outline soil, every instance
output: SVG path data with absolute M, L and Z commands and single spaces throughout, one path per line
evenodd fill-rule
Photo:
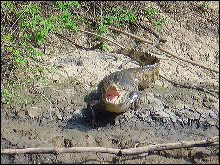
M 77 48 L 71 43 L 58 37 L 54 34 L 50 34 L 44 49 L 45 55 L 40 59 L 42 63 L 60 67 L 56 71 L 47 75 L 49 80 L 55 82 L 48 84 L 35 84 L 37 90 L 31 89 L 17 91 L 21 95 L 25 95 L 34 100 L 30 105 L 22 107 L 15 104 L 3 105 L 1 109 L 1 148 L 57 147 L 89 147 L 94 146 L 98 147 L 127 148 L 145 146 L 149 144 L 155 144 L 185 141 L 203 140 L 207 138 L 219 135 L 219 96 L 214 92 L 210 93 L 195 89 L 178 86 L 162 78 L 158 79 L 154 87 L 139 91 L 140 103 L 137 111 L 130 109 L 126 112 L 117 116 L 113 121 L 109 119 L 110 114 L 103 114 L 98 117 L 98 127 L 92 128 L 90 119 L 86 115 L 87 104 L 97 97 L 96 91 L 98 83 L 107 75 L 118 70 L 120 65 L 130 58 L 123 55 L 97 50 L 85 50 Z M 219 45 L 218 28 L 219 1 L 210 1 L 205 8 L 197 9 L 201 1 L 193 2 L 176 1 L 128 2 L 113 2 L 117 4 L 123 3 L 125 7 L 130 5 L 147 6 L 159 10 L 160 16 L 167 19 L 159 31 L 169 40 L 161 46 L 177 55 L 215 69 L 219 69 Z M 117 156 L 106 153 L 91 153 L 45 154 L 33 154 L 1 155 L 1 164 L 51 163 L 98 164 L 128 164 L 132 163 L 161 164 L 165 163 L 174 164 L 192 164 L 197 163 L 206 164 L 210 163 L 215 164 L 219 163 L 219 146 L 208 146 L 183 149 L 167 150 L 159 152 L 151 152 L 146 155 Z M 218 90 L 219 84 L 219 74 L 177 59 L 155 48 L 150 52 L 161 59 L 160 74 L 173 82 L 213 90 Z M 106 36 L 124 45 L 134 47 L 138 42 L 123 34 L 118 34 L 117 39 L 113 33 Z M 86 44 L 89 37 L 86 33 L 78 32 L 72 36 L 81 45 Z M 154 40 L 153 35 L 141 29 L 132 29 L 134 34 L 150 40 Z M 131 61 L 122 68 L 138 67 L 137 63 Z M 110 50 L 118 49 L 116 45 L 108 42 Z M 148 48 L 149 44 L 139 43 L 143 50 Z

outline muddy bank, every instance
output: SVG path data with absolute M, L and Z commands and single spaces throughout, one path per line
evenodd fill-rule
M 49 147 L 65 147 L 78 146 L 89 147 L 94 146 L 101 147 L 124 148 L 138 147 L 153 144 L 184 141 L 204 140 L 209 137 L 219 135 L 219 94 L 176 86 L 172 83 L 162 78 L 156 81 L 155 87 L 138 92 L 140 97 L 139 108 L 135 111 L 131 109 L 124 113 L 114 117 L 107 113 L 101 114 L 97 120 L 99 127 L 93 129 L 90 119 L 84 115 L 89 101 L 97 97 L 96 93 L 97 85 L 106 75 L 119 70 L 119 66 L 130 58 L 123 55 L 111 53 L 98 50 L 88 51 L 77 48 L 70 43 L 61 39 L 54 34 L 50 34 L 47 44 L 44 49 L 45 55 L 40 59 L 41 63 L 58 66 L 58 70 L 47 75 L 48 83 L 36 83 L 34 88 L 16 89 L 18 95 L 24 95 L 32 103 L 27 106 L 19 106 L 14 103 L 7 105 L 2 105 L 1 112 L 1 148 Z M 214 68 L 219 68 L 219 40 L 216 36 L 217 25 L 207 21 L 201 22 L 204 18 L 183 14 L 192 10 L 190 7 L 192 2 L 141 2 L 140 5 L 147 5 L 159 10 L 167 20 L 164 24 L 161 33 L 168 38 L 168 42 L 162 46 L 168 50 L 181 56 Z M 100 163 L 115 163 L 119 164 L 126 163 L 146 163 L 150 164 L 159 163 L 190 163 L 199 163 L 203 164 L 210 163 L 219 163 L 219 145 L 199 148 L 177 149 L 171 151 L 151 152 L 147 155 L 119 156 L 103 153 L 79 153 L 55 155 L 51 154 L 44 154 L 1 155 L 1 163 L 9 164 L 28 163 L 81 163 L 85 164 Z M 161 65 L 160 74 L 170 80 L 181 84 L 197 86 L 207 89 L 218 90 L 219 80 L 219 74 L 215 73 L 176 59 L 154 48 L 151 53 L 161 59 Z M 117 41 L 134 47 L 137 43 L 125 35 L 119 35 Z M 87 35 L 78 32 L 74 36 L 80 44 L 90 39 Z M 135 34 L 154 40 L 153 36 L 142 29 L 136 29 Z M 210 2 L 209 9 L 216 16 L 218 2 Z M 138 63 L 130 62 L 123 68 L 137 67 Z M 147 49 L 148 45 L 141 43 L 140 48 Z M 109 44 L 109 50 L 117 48 L 115 45 Z M 113 34 L 108 35 L 114 38 Z
M 71 78 L 51 86 L 40 88 L 44 92 L 50 101 L 39 102 L 27 107 L 22 108 L 18 107 L 3 107 L 2 116 L 2 148 L 14 148 L 55 146 L 58 147 L 83 146 L 100 146 L 116 148 L 130 148 L 137 145 L 142 146 L 149 144 L 154 144 L 171 142 L 201 140 L 218 135 L 219 122 L 218 113 L 219 101 L 215 96 L 193 89 L 189 89 L 171 86 L 172 84 L 162 79 L 158 79 L 154 88 L 149 88 L 143 91 L 139 91 L 140 103 L 138 110 L 129 110 L 123 114 L 110 117 L 108 113 L 101 114 L 98 118 L 98 123 L 99 127 L 93 128 L 90 121 L 85 115 L 85 111 L 88 102 L 96 97 L 95 91 L 99 79 L 95 79 L 93 76 L 89 79 L 84 76 L 73 78 L 74 73 L 68 72 Z M 211 159 L 218 160 L 217 154 L 215 151 L 219 147 L 215 146 L 201 149 L 184 149 L 171 151 L 167 151 L 163 153 L 149 153 L 149 155 L 144 157 L 134 156 L 128 156 L 120 158 L 110 154 L 96 153 L 79 153 L 75 154 L 47 155 L 30 155 L 2 156 L 3 163 L 16 163 L 20 162 L 25 163 L 31 162 L 48 163 L 94 163 L 105 162 L 112 163 L 117 160 L 120 163 L 135 163 L 146 162 L 155 159 L 159 162 L 169 162 L 194 163 L 202 157 L 208 157 L 206 162 Z M 96 56 L 104 61 L 106 53 L 91 52 L 85 52 L 85 58 L 80 54 L 80 60 L 85 65 L 80 65 L 64 62 L 70 70 L 83 69 L 85 74 L 87 71 L 81 67 L 87 66 L 88 56 L 92 59 Z M 115 60 L 111 53 L 107 57 L 112 61 L 109 65 L 115 64 L 115 70 L 125 59 L 122 54 L 118 56 L 124 59 L 119 59 Z M 58 74 L 65 74 L 65 67 Z M 184 159 L 178 155 L 180 151 L 184 155 Z M 192 157 L 185 156 L 192 152 L 194 153 Z M 76 61 L 78 59 L 75 54 L 72 59 Z M 129 67 L 134 67 L 137 65 L 131 63 Z M 67 56 L 62 59 L 67 59 L 70 57 Z M 93 78 L 94 84 L 90 84 L 92 80 Z M 203 150 L 200 156 L 197 155 Z M 34 94 L 39 96 L 41 94 Z M 77 67 L 77 69 L 72 68 Z

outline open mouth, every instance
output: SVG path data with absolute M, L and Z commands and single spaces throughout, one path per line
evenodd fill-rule
M 105 95 L 107 100 L 113 102 L 117 100 L 120 96 L 120 95 L 116 88 L 114 87 L 109 87 L 108 90 L 107 90 Z

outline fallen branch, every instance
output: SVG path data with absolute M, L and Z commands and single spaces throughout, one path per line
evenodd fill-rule
M 158 151 L 176 149 L 184 148 L 199 147 L 204 147 L 208 146 L 219 145 L 219 141 L 218 143 L 219 138 L 218 136 L 214 136 L 216 137 L 208 138 L 206 140 L 187 142 L 168 143 L 162 144 L 150 145 L 143 147 L 124 149 L 119 149 L 100 147 L 75 147 L 65 148 L 51 147 L 45 148 L 47 147 L 38 148 L 34 148 L 14 149 L 1 149 L 1 154 L 56 154 L 69 153 L 90 152 L 96 152 L 114 154 L 119 156 L 124 155 L 135 155 L 140 154 L 147 153 L 151 151 Z
M 80 29 L 76 29 L 79 31 L 89 34 L 94 35 L 98 37 L 102 38 L 113 43 L 122 48 L 126 48 L 124 46 L 119 44 L 119 43 L 113 41 L 108 38 L 94 33 Z
M 154 44 L 145 51 L 147 52 L 153 48 L 153 47 L 157 47 L 160 50 L 172 55 L 174 57 L 179 59 L 190 63 L 210 70 L 216 72 L 220 72 L 218 71 L 213 69 L 206 66 L 201 66 L 201 65 L 194 62 L 190 60 L 185 59 L 174 54 L 166 50 L 165 50 L 158 45 L 161 42 L 166 42 L 166 39 L 163 37 L 162 37 L 154 31 L 150 30 L 155 36 L 157 39 L 158 40 L 154 43 L 150 41 L 146 40 L 142 38 L 127 32 L 122 31 L 118 29 L 109 27 L 109 29 L 117 31 L 125 34 L 140 40 L 147 43 L 152 44 Z M 178 85 L 183 87 L 195 89 L 206 92 L 212 95 L 213 95 L 212 92 L 218 93 L 219 91 L 202 88 L 198 87 L 188 86 L 178 83 L 172 81 L 168 79 L 161 75 L 160 76 L 168 81 L 173 83 L 174 85 Z M 91 32 L 79 29 L 77 30 L 79 31 L 96 36 L 104 39 L 115 44 L 120 47 L 124 49 L 127 48 L 114 41 L 105 37 Z M 75 46 L 88 50 L 93 50 L 98 47 L 99 47 L 99 44 L 91 48 L 87 48 L 79 45 L 70 39 L 66 37 L 65 36 L 58 33 L 54 33 L 56 34 L 64 39 L 66 39 L 70 42 L 74 44 Z M 121 67 L 132 60 L 129 60 L 119 66 L 119 68 L 123 68 Z M 215 94 L 214 96 L 216 97 Z
M 172 53 L 167 50 L 164 49 L 159 46 L 157 46 L 158 49 L 168 54 L 169 54 L 174 57 L 183 61 L 190 63 L 194 65 L 196 65 L 202 68 L 207 69 L 214 72 L 219 73 L 219 70 L 216 70 L 204 65 L 200 64 L 197 63 L 188 59 L 183 58 Z
M 111 27 L 108 26 L 109 29 L 115 31 L 119 32 L 134 38 L 143 42 L 145 42 L 149 44 L 153 44 L 153 42 L 147 40 L 138 36 L 131 33 L 129 33 L 125 31 L 123 31 L 119 29 Z

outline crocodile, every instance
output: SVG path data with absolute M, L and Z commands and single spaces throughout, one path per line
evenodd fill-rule
M 137 61 L 140 65 L 140 67 L 134 68 L 130 68 L 119 71 L 114 72 L 107 76 L 103 79 L 101 81 L 98 85 L 98 94 L 99 100 L 93 100 L 88 106 L 92 114 L 92 125 L 94 126 L 96 123 L 96 115 L 98 111 L 106 111 L 116 113 L 122 113 L 128 111 L 131 106 L 135 104 L 138 99 L 138 91 L 149 87 L 153 87 L 154 82 L 155 82 L 159 75 L 159 71 L 160 59 L 146 52 L 139 51 L 134 49 L 121 49 L 114 52 L 115 53 L 123 54 L 130 57 L 133 60 Z

